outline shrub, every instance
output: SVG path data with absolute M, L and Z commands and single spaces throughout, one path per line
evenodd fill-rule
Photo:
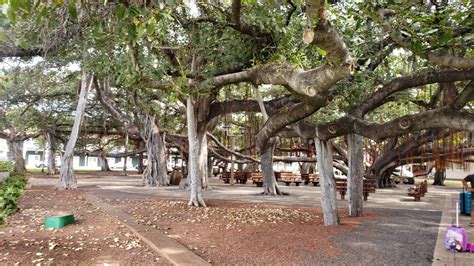
M 26 180 L 24 176 L 20 175 L 14 175 L 7 178 L 0 186 L 0 225 L 4 223 L 8 215 L 13 213 L 18 209 L 16 204 L 23 191 L 23 189 L 26 184 Z
M 14 164 L 11 162 L 0 162 L 0 172 L 12 172 L 14 169 Z

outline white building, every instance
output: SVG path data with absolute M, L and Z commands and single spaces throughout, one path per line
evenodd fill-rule
M 23 151 L 23 156 L 25 159 L 26 168 L 39 168 L 47 164 L 44 161 L 43 148 L 39 146 L 35 140 L 28 140 L 24 142 Z M 89 156 L 85 155 L 76 155 L 73 159 L 73 168 L 77 170 L 101 170 L 101 162 L 99 158 L 95 156 Z M 8 145 L 6 140 L 0 138 L 0 161 L 11 161 L 12 159 L 9 153 Z M 109 166 L 115 169 L 123 169 L 124 158 L 108 158 Z M 138 159 L 136 155 L 132 157 L 128 157 L 127 162 L 127 166 L 128 170 L 133 170 L 138 164 Z M 56 165 L 59 166 L 61 160 L 59 152 L 56 156 Z
M 7 141 L 3 139 L 0 139 L 0 161 L 8 161 L 7 152 L 8 154 L 8 148 Z

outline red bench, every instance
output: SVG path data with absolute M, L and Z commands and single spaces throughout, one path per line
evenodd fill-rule
M 291 173 L 283 172 L 281 173 L 280 174 L 280 181 L 283 182 L 288 186 L 292 183 L 295 183 L 296 186 L 300 186 L 298 185 L 303 182 L 301 176 L 301 174 L 295 173 Z
M 251 172 L 247 173 L 249 177 L 253 182 L 253 183 L 257 185 L 257 187 L 262 187 L 263 185 L 263 178 L 262 173 L 258 172 Z
M 364 179 L 363 182 L 363 193 L 364 201 L 367 201 L 370 193 L 375 193 L 376 189 L 376 180 L 374 179 Z M 347 192 L 347 179 L 343 179 L 337 178 L 335 179 L 336 183 L 336 190 L 340 193 L 341 199 L 341 200 L 345 200 L 345 196 Z
M 234 178 L 237 184 L 238 183 L 245 184 L 247 181 L 248 177 L 246 172 L 237 171 L 235 172 L 234 173 Z M 230 172 L 223 172 L 221 176 L 221 178 L 224 182 L 225 183 L 230 183 Z
M 301 179 L 304 181 L 305 185 L 311 183 L 315 186 L 318 186 L 319 184 L 319 174 L 314 174 L 314 173 L 312 174 L 301 174 Z
M 426 180 L 418 184 L 413 188 L 409 188 L 408 191 L 408 196 L 414 197 L 414 201 L 420 201 L 422 196 L 423 198 L 428 191 L 428 185 Z

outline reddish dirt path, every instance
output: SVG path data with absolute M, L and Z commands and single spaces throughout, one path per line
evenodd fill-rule
M 323 227 L 322 214 L 318 209 L 283 207 L 259 204 L 245 204 L 211 200 L 207 201 L 209 208 L 202 208 L 188 207 L 184 201 L 156 199 L 135 200 L 111 200 L 109 204 L 115 204 L 133 216 L 137 222 L 145 224 L 154 230 L 159 230 L 177 240 L 200 256 L 214 264 L 287 264 L 312 263 L 321 257 L 335 257 L 341 253 L 330 240 L 331 235 L 350 232 L 356 224 L 375 219 L 375 214 L 369 214 L 362 218 L 353 218 L 343 217 L 346 224 L 336 227 Z M 342 209 L 340 213 L 348 213 Z
M 19 203 L 20 211 L 9 217 L 7 226 L 0 229 L 0 264 L 34 264 L 51 262 L 55 264 L 101 264 L 105 263 L 114 264 L 140 265 L 145 264 L 166 264 L 165 260 L 134 236 L 131 231 L 85 201 L 80 190 L 58 192 L 46 187 L 35 187 L 31 189 L 27 189 Z M 57 230 L 44 230 L 43 225 L 44 218 L 58 211 L 67 211 L 75 213 L 76 223 Z

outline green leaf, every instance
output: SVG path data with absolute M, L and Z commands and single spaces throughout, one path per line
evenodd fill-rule
M 424 46 L 422 42 L 418 40 L 414 42 L 412 46 L 415 51 L 419 53 L 423 52 L 424 50 Z
M 122 5 L 118 5 L 115 9 L 115 15 L 118 19 L 122 19 L 124 15 L 125 9 Z
M 318 49 L 319 54 L 323 56 L 326 56 L 327 52 L 327 51 L 322 49 Z
M 136 27 L 137 39 L 139 39 L 143 36 L 144 32 L 144 29 L 145 31 L 143 24 L 139 24 L 137 28 Z
M 94 34 L 97 35 L 101 34 L 102 32 L 102 23 L 99 21 L 97 21 L 94 26 Z
M 73 19 L 77 19 L 78 17 L 78 13 L 76 7 L 74 3 L 72 3 L 68 6 L 69 12 L 69 13 Z
M 448 43 L 452 38 L 452 32 L 448 31 L 444 32 L 443 33 L 440 37 L 439 41 L 440 45 L 444 45 Z
M 150 23 L 149 23 L 146 28 L 147 34 L 152 34 L 154 30 L 154 25 Z
M 6 33 L 4 32 L 0 32 L 0 41 L 5 42 L 9 41 L 9 39 Z

